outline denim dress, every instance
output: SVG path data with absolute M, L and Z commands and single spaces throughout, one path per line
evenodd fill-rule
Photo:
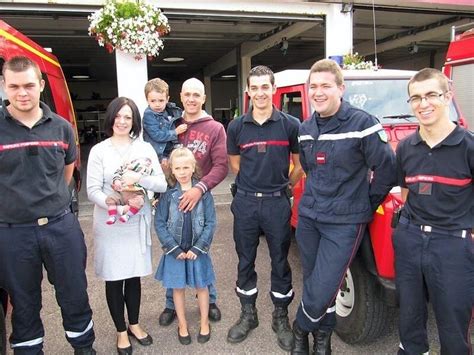
M 209 251 L 216 224 L 215 211 L 212 195 L 208 192 L 204 194 L 199 202 L 191 212 L 185 213 L 178 210 L 179 198 L 182 193 L 180 187 L 178 186 L 171 188 L 160 198 L 155 215 L 155 225 L 164 253 L 161 258 L 155 277 L 157 280 L 161 281 L 165 288 L 184 288 L 188 286 L 192 288 L 204 288 L 215 282 L 215 275 Z M 198 256 L 196 260 L 181 260 L 175 259 L 179 254 L 191 250 Z

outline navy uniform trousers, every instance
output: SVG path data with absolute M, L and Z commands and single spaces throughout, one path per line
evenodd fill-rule
M 395 251 L 396 285 L 400 303 L 400 323 L 399 328 L 401 344 L 399 354 L 420 354 L 429 351 L 426 324 L 428 316 L 427 305 L 428 299 L 431 303 L 435 313 L 441 347 L 441 355 L 467 355 L 472 353 L 470 342 L 470 326 L 474 302 L 474 242 L 469 231 L 459 231 L 450 233 L 438 231 L 433 228 L 432 232 L 423 232 L 419 226 L 411 224 L 406 218 L 402 217 L 393 236 L 393 242 Z
M 275 306 L 287 306 L 293 299 L 292 279 L 291 270 L 287 258 L 291 241 L 291 228 L 290 224 L 291 208 L 287 195 L 268 197 L 247 196 L 237 193 L 231 205 L 231 210 L 234 216 L 234 238 L 236 250 L 239 259 L 238 266 L 238 275 L 236 291 L 242 305 L 248 303 L 255 304 L 257 296 L 257 275 L 255 271 L 255 263 L 259 241 L 259 236 L 264 233 L 267 241 L 271 262 L 271 299 Z
M 336 324 L 335 301 L 338 291 L 345 277 L 346 272 L 357 251 L 366 229 L 366 224 L 332 224 L 318 222 L 312 219 L 300 216 L 296 232 L 296 237 L 303 269 L 303 296 L 297 312 L 296 319 L 298 325 L 303 331 L 312 332 L 320 329 L 327 332 L 333 330 Z
M 84 236 L 76 217 L 71 212 L 43 226 L 25 225 L 11 225 L 0 223 L 0 287 L 6 289 L 10 297 L 13 308 L 12 315 L 13 332 L 10 338 L 10 342 L 16 354 L 42 354 L 44 330 L 40 315 L 42 305 L 41 284 L 43 277 L 43 265 L 46 269 L 49 282 L 54 285 L 56 298 L 60 307 L 67 339 L 74 348 L 90 347 L 95 339 L 92 320 L 92 312 L 89 305 L 87 291 L 87 282 L 85 272 L 87 254 L 84 240 Z

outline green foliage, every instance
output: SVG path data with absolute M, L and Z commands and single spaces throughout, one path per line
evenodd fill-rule
M 364 57 L 356 52 L 357 53 L 351 53 L 344 55 L 343 60 L 343 64 L 346 65 L 351 65 L 351 64 L 355 65 L 365 61 L 365 57 Z
M 143 13 L 141 10 L 139 1 L 133 2 L 127 1 L 129 2 L 121 2 L 117 3 L 116 10 L 116 12 L 117 16 L 126 19 L 137 17 L 143 15 Z

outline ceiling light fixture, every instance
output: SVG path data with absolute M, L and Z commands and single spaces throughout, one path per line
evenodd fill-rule
M 184 58 L 180 57 L 166 57 L 168 58 L 163 58 L 163 61 L 168 62 L 179 62 L 184 61 Z
M 75 79 L 90 79 L 90 76 L 88 75 L 73 75 L 72 78 Z
M 234 78 L 237 76 L 234 74 L 229 74 L 225 75 L 222 75 L 221 78 Z
M 353 11 L 353 3 L 343 3 L 342 6 L 341 11 L 339 12 L 344 13 L 349 13 Z

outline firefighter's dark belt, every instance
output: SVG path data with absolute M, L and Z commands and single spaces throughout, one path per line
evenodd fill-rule
M 452 231 L 448 230 L 444 230 L 439 228 L 428 225 L 416 225 L 412 223 L 411 223 L 409 219 L 403 216 L 400 216 L 400 218 L 399 222 L 406 225 L 411 224 L 420 228 L 421 231 L 428 233 L 437 233 L 446 235 L 450 235 L 461 238 L 466 238 L 469 234 L 470 233 L 466 230 L 456 230 Z
M 50 224 L 57 221 L 66 215 L 72 212 L 68 209 L 56 216 L 52 217 L 41 217 L 34 221 L 25 223 L 6 223 L 0 222 L 0 227 L 9 227 L 13 228 L 24 227 L 33 227 L 44 226 L 48 224 Z
M 253 192 L 249 192 L 239 189 L 237 189 L 237 193 L 245 196 L 260 197 L 279 197 L 284 195 L 284 191 L 279 191 L 271 193 Z

